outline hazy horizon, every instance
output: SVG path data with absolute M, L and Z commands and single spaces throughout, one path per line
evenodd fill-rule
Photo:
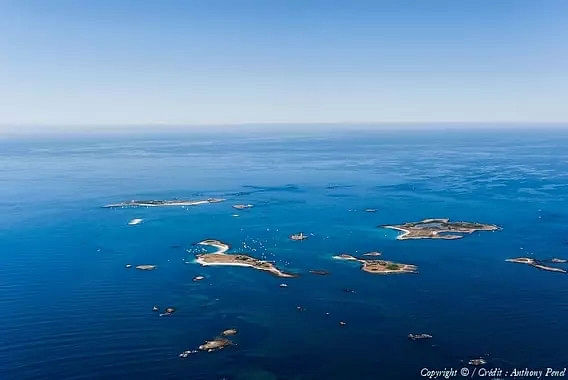
M 510 123 L 568 123 L 568 72 L 567 40 L 568 3 L 561 1 L 479 1 L 475 2 L 365 1 L 354 3 L 327 1 L 207 1 L 101 1 L 90 3 L 60 1 L 1 2 L 0 10 L 4 17 L 0 26 L 0 44 L 3 54 L 0 66 L 0 133 L 29 133 L 98 128 L 105 130 L 118 125 L 135 132 L 141 125 L 191 126 L 261 124 Z
M 202 133 L 245 133 L 280 134 L 289 132 L 295 134 L 334 132 L 359 132 L 426 131 L 486 131 L 568 131 L 568 123 L 516 122 L 413 122 L 371 123 L 357 123 L 340 122 L 336 123 L 245 123 L 223 124 L 195 124 L 191 125 L 171 124 L 139 124 L 117 125 L 44 125 L 9 126 L 0 127 L 0 137 L 10 137 L 74 135 L 140 135 Z

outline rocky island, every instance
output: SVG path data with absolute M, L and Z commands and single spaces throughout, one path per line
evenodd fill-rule
M 470 365 L 477 366 L 485 365 L 487 362 L 485 359 L 481 358 L 475 358 L 477 359 L 472 359 L 468 361 L 469 366 Z
M 324 276 L 329 274 L 330 273 L 326 270 L 320 269 L 311 269 L 310 268 L 309 273 L 316 275 L 319 275 Z
M 212 352 L 220 350 L 226 347 L 235 345 L 235 343 L 225 337 L 232 336 L 237 334 L 237 330 L 233 328 L 225 330 L 218 336 L 211 340 L 206 341 L 202 344 L 195 350 L 186 350 L 179 354 L 179 357 L 183 358 L 187 358 L 189 355 L 197 353 L 199 350 L 208 352 Z
M 237 204 L 232 206 L 234 208 L 240 210 L 246 209 L 254 207 L 254 205 L 250 204 Z
M 231 336 L 237 334 L 237 330 L 233 328 L 231 328 L 223 331 L 222 334 L 224 336 Z
M 385 274 L 408 273 L 417 273 L 417 268 L 415 265 L 407 264 L 396 263 L 384 260 L 375 260 L 358 258 L 348 254 L 340 254 L 332 257 L 338 260 L 355 261 L 361 263 L 361 270 L 369 273 L 378 274 Z
M 176 206 L 195 206 L 204 204 L 215 203 L 221 202 L 225 200 L 220 198 L 209 198 L 204 200 L 182 200 L 178 199 L 168 200 L 134 200 L 126 201 L 114 204 L 109 204 L 102 207 L 106 208 L 131 207 L 153 207 Z
M 536 268 L 539 269 L 547 271 L 563 273 L 568 273 L 565 269 L 549 266 L 545 264 L 541 261 L 536 259 L 525 257 L 520 257 L 518 258 L 506 259 L 507 262 L 519 263 L 528 265 Z
M 160 317 L 165 316 L 170 316 L 177 310 L 173 307 L 167 307 L 164 312 L 159 314 Z
M 209 341 L 205 341 L 204 344 L 200 345 L 198 348 L 203 351 L 211 352 L 219 350 L 231 345 L 235 344 L 234 343 L 228 339 L 220 337 L 218 337 L 214 339 Z
M 284 272 L 277 268 L 273 263 L 255 258 L 244 254 L 231 254 L 225 253 L 230 249 L 229 245 L 218 240 L 209 239 L 199 242 L 198 244 L 206 246 L 210 246 L 216 248 L 216 252 L 201 254 L 197 254 L 196 262 L 204 266 L 215 265 L 222 266 L 220 265 L 234 266 L 251 267 L 255 269 L 265 271 L 279 277 L 297 277 L 297 275 Z
M 152 270 L 156 269 L 157 266 L 155 265 L 150 265 L 144 264 L 146 265 L 137 265 L 135 268 L 139 270 Z
M 424 333 L 416 334 L 410 333 L 409 335 L 408 333 L 408 338 L 414 341 L 421 340 L 431 339 L 432 337 L 432 335 Z
M 415 239 L 447 239 L 449 240 L 462 238 L 466 234 L 470 234 L 477 231 L 494 231 L 501 228 L 495 225 L 470 222 L 450 222 L 449 219 L 426 219 L 418 222 L 411 222 L 398 225 L 384 225 L 379 227 L 398 230 L 404 232 L 397 237 L 398 240 Z

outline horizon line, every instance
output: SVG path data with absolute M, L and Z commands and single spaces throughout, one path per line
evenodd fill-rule
M 205 128 L 211 131 L 243 131 L 244 127 L 254 131 L 271 132 L 304 132 L 328 130 L 338 131 L 342 130 L 395 130 L 399 127 L 406 130 L 412 129 L 417 130 L 428 130 L 445 129 L 455 131 L 462 129 L 466 130 L 479 129 L 510 129 L 516 126 L 523 130 L 538 129 L 544 127 L 550 127 L 550 129 L 568 129 L 568 121 L 430 121 L 413 121 L 349 122 L 246 122 L 224 123 L 153 123 L 81 124 L 34 124 L 30 123 L 14 124 L 0 124 L 0 137 L 35 135 L 94 134 L 144 134 L 162 132 L 203 132 Z M 300 131 L 299 127 L 312 127 Z
M 157 121 L 147 122 L 132 122 L 124 123 L 120 122 L 88 123 L 62 123 L 52 122 L 48 123 L 24 122 L 0 122 L 0 127 L 85 127 L 104 127 L 127 126 L 182 126 L 186 127 L 193 126 L 228 126 L 251 125 L 338 125 L 342 124 L 363 125 L 404 124 L 429 124 L 433 123 L 442 124 L 527 124 L 531 123 L 548 124 L 568 124 L 568 120 L 563 121 L 527 120 L 529 121 L 509 120 L 440 120 L 425 121 L 415 120 L 391 121 L 387 120 L 381 121 L 351 121 L 347 120 L 345 121 L 253 121 L 231 122 L 161 122 Z

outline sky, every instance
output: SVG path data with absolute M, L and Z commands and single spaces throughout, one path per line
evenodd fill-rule
M 568 1 L 447 0 L 339 1 L 277 0 L 125 1 L 51 1 L 0 0 L 0 130 L 23 126 L 102 125 L 187 125 L 257 123 L 434 122 L 451 121 L 474 122 L 568 122 Z

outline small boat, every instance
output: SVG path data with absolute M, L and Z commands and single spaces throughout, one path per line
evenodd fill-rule
M 290 239 L 293 240 L 297 241 L 304 240 L 308 238 L 308 236 L 303 234 L 302 232 L 299 233 L 290 235 Z

